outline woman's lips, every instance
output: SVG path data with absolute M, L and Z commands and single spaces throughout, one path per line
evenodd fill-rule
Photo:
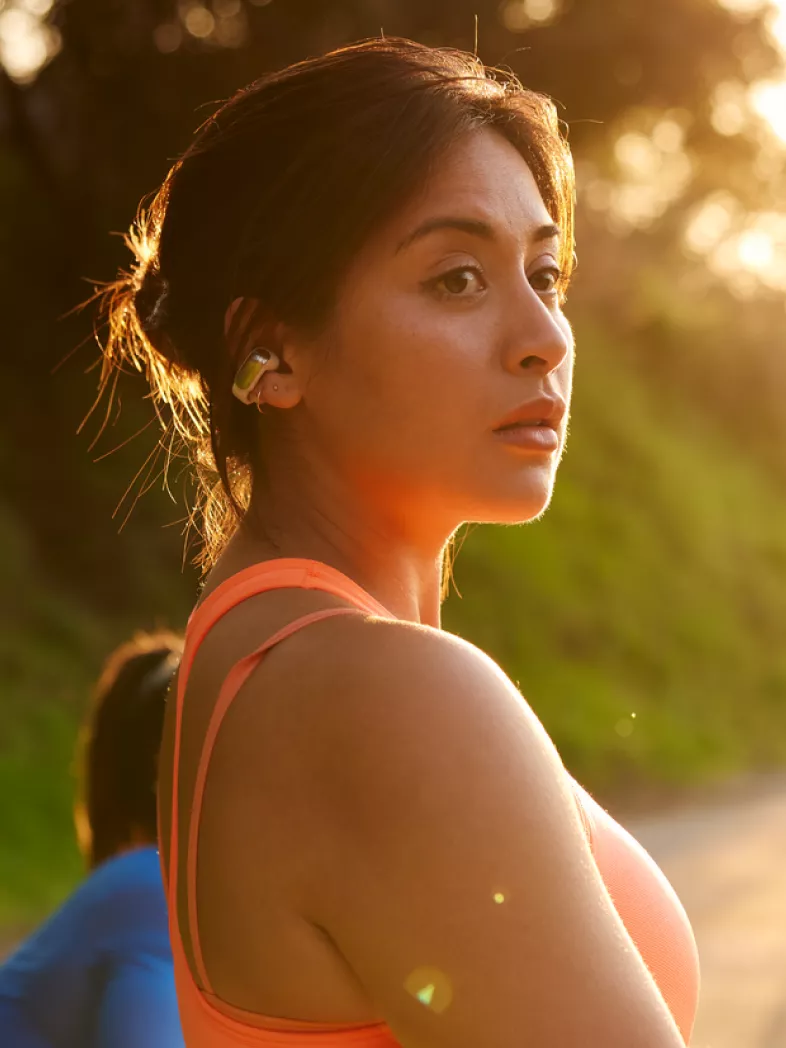
M 523 422 L 493 430 L 495 438 L 513 447 L 550 453 L 558 450 L 560 445 L 560 435 L 551 424 L 534 422 L 530 423 Z

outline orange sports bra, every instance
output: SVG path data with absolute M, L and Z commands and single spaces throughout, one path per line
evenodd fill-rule
M 170 862 L 172 876 L 167 890 L 176 986 L 185 1042 L 189 1048 L 397 1048 L 398 1044 L 386 1024 L 327 1024 L 251 1015 L 218 999 L 212 991 L 200 948 L 196 916 L 196 841 L 209 759 L 225 713 L 243 683 L 272 647 L 311 623 L 337 615 L 361 612 L 386 618 L 394 617 L 348 577 L 325 564 L 301 559 L 280 559 L 252 566 L 224 582 L 199 605 L 189 618 L 176 698 Z M 695 1018 L 699 984 L 698 955 L 689 921 L 671 885 L 645 850 L 576 783 L 571 781 L 596 864 L 622 920 L 654 978 L 687 1044 Z M 195 653 L 213 625 L 239 603 L 262 592 L 284 588 L 318 589 L 344 599 L 348 607 L 320 610 L 293 621 L 232 667 L 220 691 L 200 756 L 190 814 L 185 865 L 178 862 L 178 779 L 183 699 Z M 187 912 L 195 965 L 203 990 L 197 983 L 188 965 L 178 925 L 176 894 L 178 874 L 184 872 L 187 880 Z

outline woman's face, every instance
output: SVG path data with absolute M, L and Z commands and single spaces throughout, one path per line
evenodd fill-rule
M 564 445 L 573 371 L 574 342 L 558 298 L 560 239 L 528 167 L 516 149 L 497 133 L 483 129 L 464 138 L 442 159 L 422 193 L 375 234 L 358 255 L 340 286 L 336 309 L 312 350 L 316 363 L 304 391 L 298 427 L 310 451 L 381 509 L 415 531 L 452 530 L 463 521 L 518 522 L 534 518 L 547 507 Z M 517 418 L 523 425 L 499 429 Z

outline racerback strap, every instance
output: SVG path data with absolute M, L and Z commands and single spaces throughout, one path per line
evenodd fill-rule
M 272 648 L 305 627 L 324 620 L 344 615 L 368 614 L 391 618 L 386 609 L 349 578 L 336 570 L 318 562 L 298 560 L 279 560 L 262 563 L 237 574 L 221 585 L 197 607 L 189 620 L 183 657 L 177 681 L 170 837 L 168 901 L 171 913 L 176 919 L 177 905 L 179 763 L 182 728 L 183 701 L 188 678 L 197 650 L 210 630 L 222 616 L 245 600 L 272 589 L 289 588 L 316 589 L 347 600 L 351 606 L 324 609 L 307 614 L 288 624 L 252 652 L 235 663 L 225 679 L 211 715 L 198 762 L 186 841 L 186 883 L 188 924 L 197 976 L 204 990 L 213 993 L 206 971 L 198 933 L 196 893 L 198 830 L 209 763 L 221 725 L 233 700 L 250 675 Z

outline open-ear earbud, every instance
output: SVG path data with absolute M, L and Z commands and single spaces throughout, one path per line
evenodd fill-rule
M 275 370 L 279 367 L 279 358 L 271 351 L 260 347 L 254 349 L 245 360 L 236 373 L 232 388 L 232 394 L 245 404 L 252 404 L 254 390 L 266 371 Z

